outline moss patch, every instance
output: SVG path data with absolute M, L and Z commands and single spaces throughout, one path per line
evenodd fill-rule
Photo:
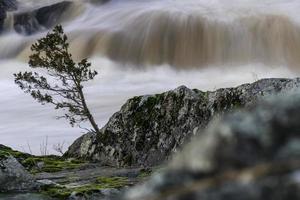
M 93 193 L 101 192 L 99 191 L 102 189 L 118 189 L 126 186 L 129 185 L 129 180 L 125 177 L 98 177 L 95 182 L 85 185 L 71 188 L 54 186 L 49 186 L 42 189 L 42 193 L 43 193 L 51 197 L 62 199 L 66 199 L 67 198 L 74 192 L 81 195 L 87 196 Z
M 152 170 L 150 169 L 142 169 L 139 174 L 138 177 L 139 178 L 143 178 L 141 179 L 146 178 L 150 176 L 151 176 L 152 172 Z
M 56 156 L 33 156 L 35 157 L 30 157 L 22 161 L 22 164 L 33 173 L 44 172 L 52 173 L 53 172 L 57 172 L 65 170 L 69 170 L 78 168 L 84 165 L 85 163 L 84 161 L 76 160 L 66 160 L 60 157 Z
M 17 151 L 14 150 L 6 146 L 2 145 L 0 145 L 0 158 L 4 158 L 10 156 L 12 156 L 19 160 L 23 160 L 30 157 L 32 155 L 24 153 Z
M 5 158 L 9 156 L 12 156 L 16 158 L 17 159 L 25 159 L 31 156 L 32 155 L 24 153 L 17 151 L 16 151 L 6 146 L 2 145 L 0 145 L 0 158 Z
M 96 181 L 96 183 L 101 185 L 102 187 L 107 188 L 120 188 L 125 186 L 129 184 L 129 181 L 127 177 L 98 177 Z
M 14 150 L 10 148 L 3 145 L 0 145 L 0 159 L 5 157 L 12 156 L 16 158 L 28 171 L 32 173 L 45 172 L 56 172 L 64 170 L 76 169 L 85 164 L 85 162 L 78 160 L 66 160 L 61 157 L 53 155 L 47 156 L 36 156 Z

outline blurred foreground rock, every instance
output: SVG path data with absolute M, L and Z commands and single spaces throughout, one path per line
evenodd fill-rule
M 190 144 L 186 146 L 182 152 L 175 156 L 164 171 L 152 177 L 151 180 L 142 185 L 130 190 L 118 199 L 129 200 L 242 200 L 296 200 L 300 199 L 300 95 L 298 91 L 296 94 L 284 95 L 262 102 L 258 106 L 226 115 L 210 124 L 208 129 L 200 133 Z

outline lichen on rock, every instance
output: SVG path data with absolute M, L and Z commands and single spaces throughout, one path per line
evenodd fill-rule
M 235 108 L 248 107 L 254 104 L 261 99 L 269 96 L 275 94 L 288 92 L 298 88 L 300 84 L 300 79 L 264 79 L 251 84 L 246 84 L 233 88 L 227 88 L 204 92 L 196 89 L 190 89 L 182 85 L 176 89 L 161 94 L 141 96 L 130 99 L 123 105 L 120 111 L 114 114 L 98 134 L 87 134 L 76 140 L 66 153 L 64 157 L 72 157 L 96 161 L 105 164 L 113 166 L 152 166 L 161 164 L 166 160 L 184 144 L 188 142 L 192 136 L 207 126 L 210 120 L 214 117 L 219 116 L 228 111 L 234 110 Z

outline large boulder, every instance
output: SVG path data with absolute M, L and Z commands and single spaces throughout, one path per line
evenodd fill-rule
M 127 101 L 122 107 L 120 111 L 114 114 L 106 125 L 102 128 L 100 133 L 96 134 L 89 133 L 77 139 L 65 154 L 66 157 L 74 157 L 97 161 L 103 164 L 118 166 L 152 166 L 160 164 L 167 159 L 194 135 L 208 124 L 212 117 L 223 113 L 234 108 L 249 106 L 253 104 L 258 100 L 271 94 L 281 93 L 289 91 L 299 87 L 300 83 L 300 79 L 264 79 L 251 84 L 245 84 L 235 88 L 220 89 L 213 92 L 204 92 L 194 89 L 189 89 L 183 86 L 171 91 L 160 94 L 135 97 Z
M 0 155 L 0 193 L 3 192 L 17 192 L 30 191 L 36 189 L 37 189 L 38 186 L 34 179 L 17 160 L 17 159 L 11 156 L 7 155 Z
M 130 200 L 166 200 L 224 200 L 228 199 L 233 200 L 279 200 L 300 199 L 300 97 L 300 93 L 296 93 L 263 102 L 259 106 L 230 114 L 212 123 L 206 131 L 200 131 L 199 135 L 195 137 L 192 142 L 183 149 L 183 151 L 176 155 L 164 171 L 154 176 L 146 183 L 127 192 L 117 199 Z
M 72 2 L 70 1 L 61 1 L 63 2 L 56 3 L 51 5 L 28 11 L 14 14 L 14 27 L 15 31 L 22 34 L 29 35 L 46 28 L 50 28 L 56 25 L 61 22 L 63 16 L 68 10 L 72 4 Z

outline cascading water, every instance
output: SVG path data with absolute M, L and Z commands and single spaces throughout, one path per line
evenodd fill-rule
M 68 144 L 81 134 L 80 129 L 70 129 L 65 121 L 55 121 L 56 113 L 51 106 L 40 106 L 29 97 L 21 92 L 14 84 L 12 74 L 19 71 L 28 69 L 26 62 L 30 53 L 31 44 L 46 33 L 53 24 L 62 23 L 71 43 L 71 51 L 75 59 L 89 57 L 93 65 L 100 73 L 99 77 L 92 83 L 86 86 L 86 91 L 89 103 L 100 125 L 104 125 L 110 115 L 117 110 L 126 99 L 132 96 L 164 91 L 168 89 L 172 89 L 182 84 L 204 90 L 237 85 L 241 83 L 253 81 L 258 78 L 269 77 L 295 77 L 300 66 L 300 18 L 299 12 L 300 2 L 296 0 L 229 0 L 155 0 L 151 1 L 133 0 L 112 0 L 105 4 L 95 4 L 84 1 L 76 0 L 62 8 L 61 0 L 23 0 L 19 2 L 17 10 L 7 12 L 0 37 L 0 142 L 18 149 L 29 151 L 28 145 L 34 153 L 39 153 L 39 146 L 48 135 L 50 152 L 53 144 L 64 141 Z M 50 9 L 45 8 L 58 3 L 58 7 Z

